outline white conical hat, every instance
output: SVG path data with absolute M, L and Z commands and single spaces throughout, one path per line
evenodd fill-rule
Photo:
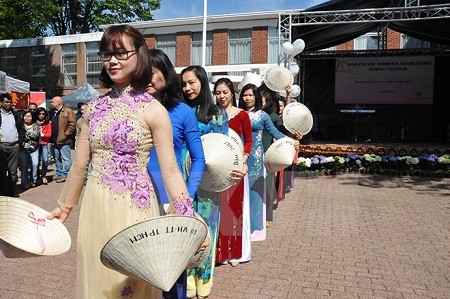
M 239 148 L 243 154 L 244 148 L 243 142 L 241 137 L 237 132 L 230 128 L 228 128 L 228 136 L 234 141 L 235 141 Z
M 209 133 L 201 136 L 201 137 L 205 158 L 206 167 L 200 184 L 200 188 L 207 191 L 218 192 L 225 190 L 235 184 L 235 181 L 231 179 L 231 171 L 236 168 L 242 168 L 243 164 L 242 152 L 240 150 L 236 142 L 226 135 L 218 133 Z
M 258 88 L 262 83 L 263 79 L 262 79 L 261 75 L 255 73 L 247 72 L 244 76 L 242 80 L 238 85 L 238 91 L 240 92 L 244 86 L 250 83 L 256 85 Z
M 38 206 L 26 201 L 17 198 L 0 196 L 0 239 L 4 241 L 0 242 L 2 251 L 6 257 L 28 257 L 44 255 L 58 255 L 67 251 L 71 245 L 71 238 L 69 232 L 59 219 L 49 220 L 45 217 L 51 213 Z
M 165 291 L 169 291 L 181 274 L 188 266 L 194 255 L 207 236 L 207 227 L 199 218 L 177 215 L 168 215 L 157 217 L 131 226 L 123 230 L 111 238 L 104 246 L 100 255 L 100 259 L 104 265 L 125 275 L 137 278 Z
M 267 171 L 277 172 L 287 167 L 292 164 L 296 153 L 293 143 L 293 139 L 288 137 L 284 137 L 277 140 L 273 143 L 269 147 L 264 155 L 264 164 Z
M 312 129 L 313 123 L 313 117 L 309 109 L 304 104 L 297 102 L 293 102 L 285 106 L 283 113 L 283 117 L 282 115 L 284 125 L 287 130 L 294 134 L 298 131 L 305 135 Z
M 210 232 L 206 223 L 202 217 L 202 216 L 196 213 L 197 218 L 204 223 L 207 228 L 207 236 L 210 241 L 208 246 L 202 250 L 197 251 L 196 253 L 189 261 L 187 268 L 188 269 L 196 268 L 198 266 L 203 262 L 204 262 L 210 253 L 211 247 L 212 242 Z
M 289 69 L 286 68 L 281 66 L 276 66 L 267 70 L 267 71 L 264 76 L 264 82 L 266 86 L 272 90 L 277 92 L 281 92 L 285 90 L 285 86 L 289 85 L 293 85 L 293 83 L 294 79 L 292 74 Z

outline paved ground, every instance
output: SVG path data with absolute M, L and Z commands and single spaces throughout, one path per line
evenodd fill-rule
M 211 299 L 226 298 L 311 298 L 321 297 L 342 298 L 450 298 L 450 178 L 393 177 L 350 174 L 335 176 L 298 177 L 294 188 L 276 211 L 274 223 L 268 228 L 268 240 L 261 242 L 253 243 L 253 261 L 235 268 L 227 265 L 217 267 Z M 0 298 L 74 298 L 76 256 L 73 244 L 70 251 L 62 256 L 19 259 L 7 259 L 0 253 Z M 47 209 L 52 209 L 63 185 L 53 182 L 46 186 L 40 186 L 22 193 L 21 198 L 38 204 Z M 75 243 L 78 211 L 76 208 L 67 223 L 68 228 Z

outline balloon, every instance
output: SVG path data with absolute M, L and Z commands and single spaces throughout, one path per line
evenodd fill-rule
M 297 41 L 296 39 L 292 45 L 293 47 L 292 53 L 291 54 L 295 55 L 294 56 L 300 53 L 304 50 L 305 46 L 305 44 L 303 40 L 301 39 L 297 39 Z
M 291 91 L 290 96 L 294 98 L 300 95 L 301 89 L 298 85 L 293 85 Z
M 291 64 L 289 68 L 289 69 L 294 77 L 295 76 L 299 73 L 299 68 L 298 64 Z
M 283 51 L 287 54 L 292 54 L 293 52 L 293 45 L 288 41 L 287 41 L 283 43 L 282 46 Z

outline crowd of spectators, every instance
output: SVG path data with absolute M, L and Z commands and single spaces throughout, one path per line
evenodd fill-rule
M 59 183 L 65 182 L 72 163 L 71 152 L 74 148 L 76 135 L 77 123 L 86 107 L 86 103 L 78 103 L 76 112 L 64 104 L 62 97 L 56 96 L 51 99 L 51 108 L 38 107 L 36 103 L 29 103 L 27 109 L 19 110 L 14 109 L 11 93 L 1 93 L 0 98 L 0 182 L 0 195 L 18 197 L 20 193 L 28 189 L 47 184 L 52 181 Z M 50 161 L 55 163 L 54 176 L 48 176 L 48 169 Z

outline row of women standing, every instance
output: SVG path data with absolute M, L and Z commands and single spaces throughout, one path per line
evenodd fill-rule
M 241 101 L 245 109 L 234 107 L 234 91 L 230 88 L 230 96 L 224 87 L 219 93 L 219 87 L 230 86 L 224 80 L 224 86 L 216 82 L 215 91 L 218 99 L 220 94 L 227 94 L 226 98 L 219 101 L 220 107 L 214 104 L 205 70 L 198 66 L 190 66 L 181 72 L 181 85 L 172 65 L 166 55 L 158 50 L 148 50 L 142 35 L 133 27 L 126 25 L 110 26 L 104 33 L 100 43 L 100 56 L 104 62 L 100 78 L 104 86 L 112 88 L 110 92 L 90 102 L 87 107 L 77 144 L 74 162 L 57 206 L 48 217 L 65 221 L 78 201 L 84 184 L 87 166 L 91 163 L 92 169 L 85 187 L 80 214 L 77 244 L 77 298 L 121 298 L 125 297 L 146 298 L 184 298 L 189 297 L 206 298 L 211 292 L 215 262 L 237 262 L 251 260 L 251 232 L 264 231 L 264 204 L 261 189 L 248 187 L 244 178 L 248 170 L 250 186 L 255 185 L 263 171 L 263 157 L 260 146 L 261 130 L 256 123 L 271 123 L 266 114 L 256 110 L 254 105 L 260 105 L 261 99 L 255 87 L 251 86 L 241 92 Z M 163 294 L 159 290 L 136 279 L 118 273 L 103 266 L 98 258 L 104 244 L 114 235 L 128 226 L 165 213 L 195 216 L 193 208 L 207 222 L 210 234 L 199 250 L 205 249 L 210 243 L 210 254 L 204 262 L 181 277 L 171 291 Z M 248 163 L 241 169 L 234 169 L 230 175 L 238 184 L 232 189 L 220 194 L 198 189 L 205 166 L 205 161 L 200 136 L 212 132 L 227 134 L 229 126 L 243 136 L 244 144 L 243 160 Z M 285 137 L 272 126 L 270 130 L 275 138 Z M 252 204 L 256 215 L 249 216 Z M 188 150 L 191 158 L 190 164 L 186 158 Z M 247 201 L 244 194 L 250 194 Z
M 174 133 L 174 147 L 178 163 L 187 181 L 187 187 L 194 200 L 195 211 L 206 220 L 210 231 L 212 246 L 208 258 L 198 267 L 187 271 L 187 294 L 184 274 L 179 280 L 177 284 L 165 297 L 170 298 L 207 298 L 211 292 L 215 263 L 229 263 L 233 266 L 251 260 L 251 241 L 264 240 L 266 232 L 265 219 L 265 188 L 262 135 L 265 129 L 272 138 L 278 139 L 286 136 L 277 130 L 268 114 L 263 111 L 263 100 L 261 91 L 254 84 L 248 84 L 242 89 L 238 107 L 232 82 L 225 77 L 216 81 L 213 92 L 215 101 L 209 88 L 208 76 L 201 66 L 190 66 L 181 71 L 181 96 L 184 101 L 180 102 L 176 86 L 179 86 L 178 77 L 169 59 L 161 50 L 154 49 L 149 52 L 153 67 L 153 79 L 147 91 L 160 101 L 168 110 Z M 237 182 L 234 186 L 220 193 L 209 192 L 199 188 L 204 166 L 204 156 L 199 136 L 210 133 L 228 134 L 228 129 L 233 129 L 243 140 L 243 168 L 233 170 L 230 176 Z M 156 184 L 161 205 L 168 203 L 157 162 L 156 153 L 152 152 L 149 165 L 149 172 Z M 192 159 L 188 170 L 187 151 Z

